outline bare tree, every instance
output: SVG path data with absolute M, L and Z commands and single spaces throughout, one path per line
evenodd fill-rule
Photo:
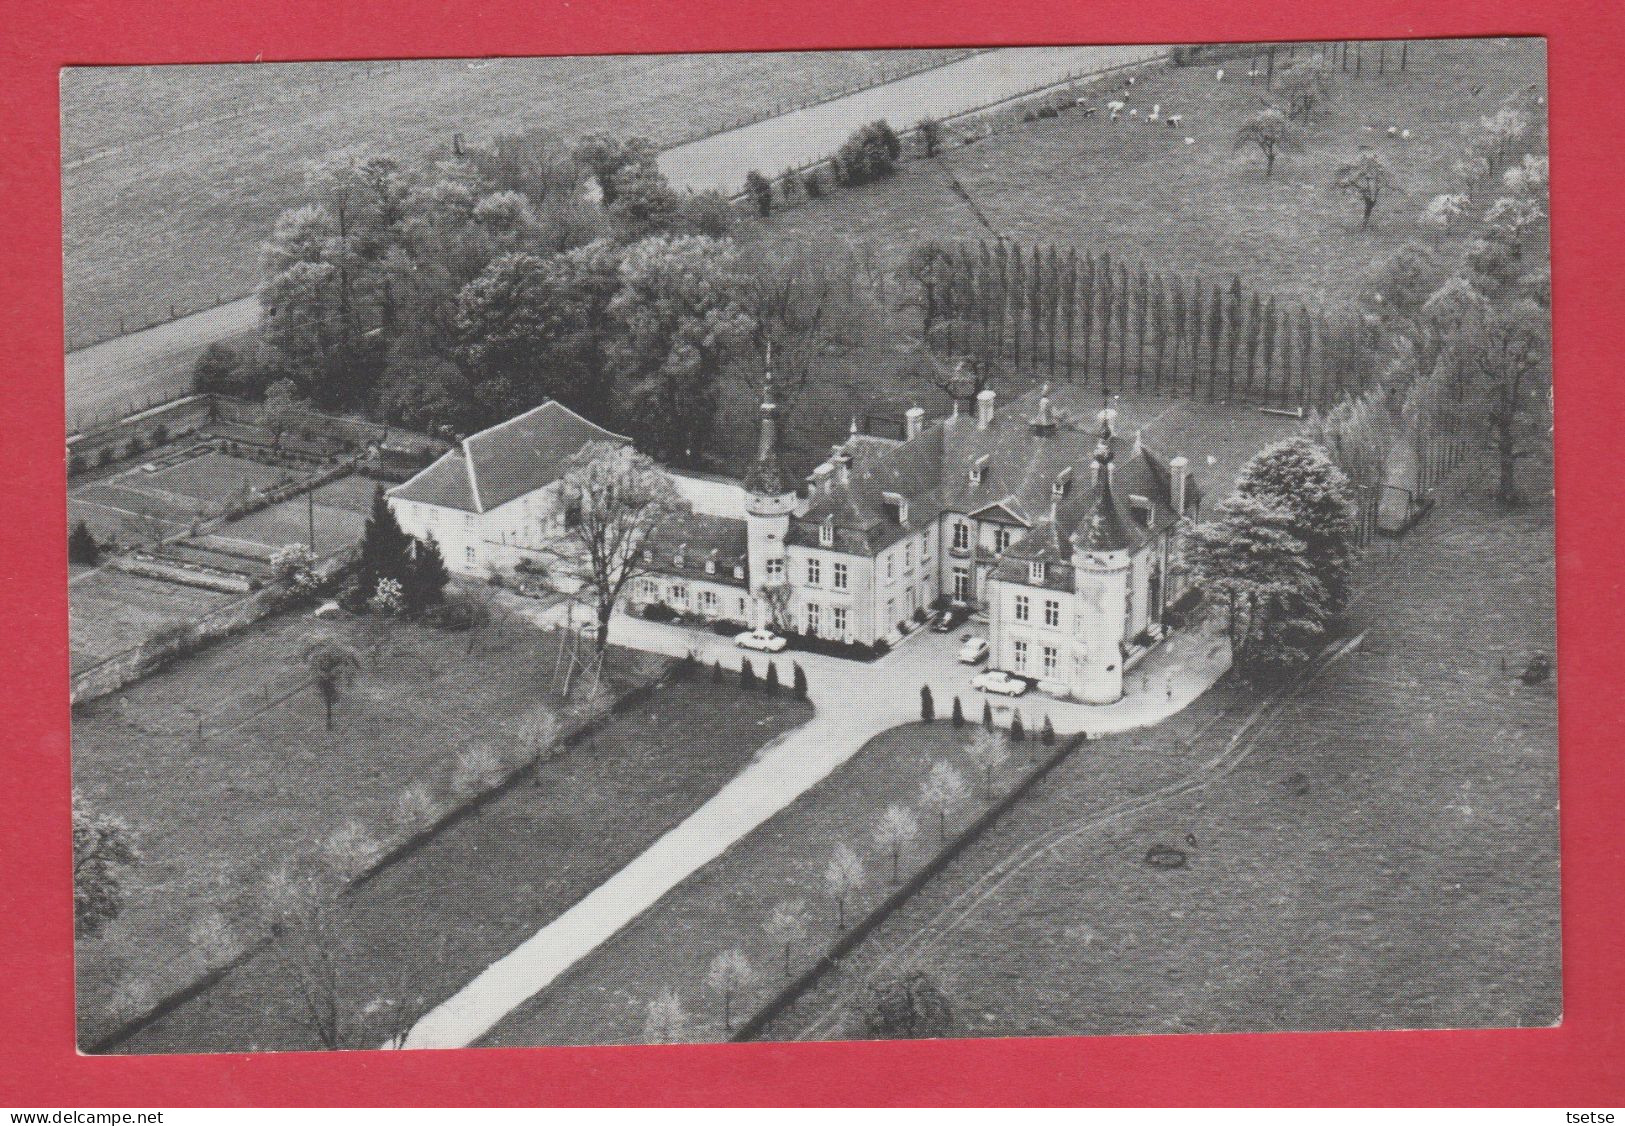
M 1235 134 L 1234 149 L 1239 150 L 1250 147 L 1258 149 L 1266 161 L 1266 178 L 1272 178 L 1275 161 L 1282 152 L 1298 147 L 1299 131 L 1281 110 L 1272 105 L 1260 110 L 1240 126 Z
M 710 964 L 707 976 L 707 986 L 721 998 L 723 1009 L 723 1024 L 725 1032 L 732 1032 L 732 1005 L 735 998 L 754 979 L 754 971 L 747 957 L 737 948 L 718 953 Z
M 1361 230 L 1368 228 L 1372 214 L 1384 193 L 1400 190 L 1398 181 L 1385 162 L 1373 150 L 1365 149 L 1353 160 L 1339 167 L 1334 176 L 1332 187 L 1356 199 L 1362 206 Z
M 891 857 L 892 883 L 898 882 L 899 876 L 900 856 L 903 848 L 917 836 L 919 828 L 917 818 L 906 806 L 894 803 L 889 806 L 874 829 L 873 836 L 878 846 L 889 851 Z
M 865 880 L 864 868 L 861 860 L 853 849 L 843 842 L 836 845 L 825 871 L 825 885 L 837 909 L 837 930 L 844 930 L 846 907 L 850 897 L 864 886 Z
M 571 457 L 559 485 L 559 500 L 566 512 L 566 533 L 550 551 L 558 561 L 556 572 L 580 585 L 595 601 L 598 630 L 594 642 L 600 652 L 607 645 L 610 617 L 627 584 L 646 570 L 649 539 L 680 506 L 680 500 L 667 474 L 648 457 L 616 442 L 591 442 Z

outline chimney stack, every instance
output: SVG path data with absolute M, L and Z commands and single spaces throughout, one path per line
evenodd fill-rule
M 843 486 L 848 485 L 850 481 L 850 469 L 852 458 L 850 454 L 843 451 L 834 457 L 835 469 L 838 483 Z
M 919 436 L 923 430 L 925 411 L 920 406 L 912 406 L 905 414 L 905 440 L 911 440 Z
M 991 424 L 995 412 L 996 398 L 995 392 L 990 389 L 985 389 L 976 396 L 977 416 L 977 429 L 985 429 Z
M 1177 518 L 1185 515 L 1186 483 L 1188 460 L 1182 454 L 1171 459 L 1169 463 L 1170 479 L 1171 505 Z

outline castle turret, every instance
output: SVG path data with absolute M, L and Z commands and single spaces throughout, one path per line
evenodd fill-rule
M 745 480 L 748 545 L 749 579 L 753 593 L 761 594 L 767 587 L 782 585 L 786 579 L 785 544 L 791 517 L 797 505 L 797 495 L 783 474 L 779 456 L 778 408 L 775 400 L 769 347 L 760 414 L 757 458 Z M 759 606 L 757 625 L 764 624 L 767 616 L 766 606 Z
M 1095 608 L 1095 612 L 1079 616 L 1073 644 L 1073 681 L 1081 699 L 1088 703 L 1111 703 L 1122 697 L 1124 624 L 1128 613 L 1128 593 L 1132 575 L 1132 556 L 1140 538 L 1130 517 L 1122 509 L 1114 492 L 1113 425 L 1116 413 L 1108 409 L 1100 412 L 1100 433 L 1092 464 L 1092 494 L 1090 504 L 1071 539 L 1074 576 L 1081 603 Z

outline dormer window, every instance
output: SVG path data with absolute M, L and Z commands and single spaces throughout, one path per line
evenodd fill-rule
M 972 485 L 980 485 L 984 478 L 986 468 L 990 460 L 990 455 L 984 454 L 973 462 L 969 471 L 969 480 Z
M 1029 563 L 1029 581 L 1034 584 L 1040 584 L 1044 582 L 1045 578 L 1045 562 L 1038 560 L 1034 560 Z
M 908 522 L 908 500 L 900 494 L 891 492 L 883 492 L 882 497 L 888 516 L 898 524 L 906 526 Z
M 743 579 L 745 576 L 743 564 L 735 563 L 732 569 L 733 577 L 737 580 Z
M 1131 494 L 1128 499 L 1131 512 L 1144 524 L 1149 526 L 1152 522 L 1154 509 L 1152 501 L 1147 497 L 1136 494 Z
M 685 563 L 685 553 L 686 546 L 678 548 L 674 555 L 673 561 L 674 567 L 680 569 L 684 567 Z
M 705 566 L 705 570 L 707 574 L 716 574 L 716 564 L 714 559 L 707 559 Z
M 834 541 L 834 532 L 835 530 L 832 518 L 826 520 L 819 526 L 819 542 L 821 546 L 827 547 L 832 545 Z

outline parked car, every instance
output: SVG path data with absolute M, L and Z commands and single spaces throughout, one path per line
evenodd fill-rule
M 1028 680 L 997 670 L 989 670 L 974 677 L 971 682 L 972 687 L 983 692 L 1018 697 L 1026 693 L 1031 685 Z
M 965 620 L 967 615 L 964 607 L 950 606 L 935 613 L 931 621 L 931 627 L 933 631 L 941 633 L 950 632 Z
M 1039 682 L 1036 689 L 1042 693 L 1063 700 L 1071 699 L 1071 688 L 1063 682 L 1052 679 L 1047 679 Z
M 735 639 L 736 645 L 748 649 L 775 654 L 785 649 L 788 644 L 786 639 L 766 629 L 757 629 L 737 635 Z
M 985 639 L 971 635 L 967 635 L 958 651 L 958 660 L 962 663 L 975 665 L 987 658 L 989 651 L 988 643 Z

